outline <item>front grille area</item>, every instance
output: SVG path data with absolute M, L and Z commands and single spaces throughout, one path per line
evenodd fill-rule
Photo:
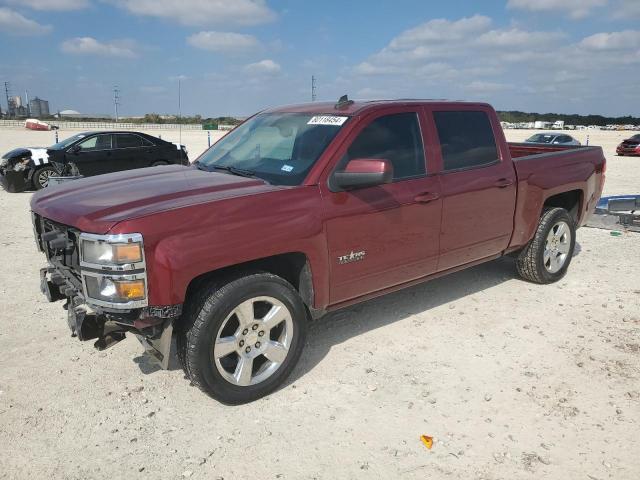
M 45 254 L 47 258 L 54 266 L 63 268 L 71 273 L 80 279 L 79 249 L 79 232 L 71 227 L 54 222 L 34 213 L 34 228 L 36 237 L 36 241 L 39 247 Z

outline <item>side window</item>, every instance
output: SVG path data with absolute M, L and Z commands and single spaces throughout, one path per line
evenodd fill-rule
M 493 163 L 499 160 L 494 136 L 489 118 L 485 112 L 477 111 L 441 111 L 433 113 L 439 138 L 445 171 L 475 167 Z
M 143 143 L 142 138 L 136 135 L 130 134 L 116 134 L 116 143 L 115 148 L 131 148 L 142 147 Z
M 111 135 L 106 134 L 99 135 L 93 136 L 82 142 L 78 145 L 82 151 L 103 150 L 111 148 Z
M 360 158 L 369 158 L 388 159 L 394 166 L 394 180 L 419 176 L 425 174 L 425 158 L 419 122 L 417 114 L 412 112 L 382 116 L 374 120 L 362 130 L 345 153 L 347 158 L 342 160 L 343 166 L 349 160 Z

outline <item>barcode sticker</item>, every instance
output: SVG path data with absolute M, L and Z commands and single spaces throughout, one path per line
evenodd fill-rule
M 309 125 L 320 125 L 337 126 L 341 126 L 349 117 L 342 116 L 324 115 L 319 116 L 315 116 L 310 119 L 307 123 Z

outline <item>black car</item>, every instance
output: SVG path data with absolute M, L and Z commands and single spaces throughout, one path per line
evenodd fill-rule
M 6 190 L 12 192 L 22 191 L 30 187 L 37 189 L 46 188 L 50 177 L 62 176 L 67 177 L 90 176 L 138 168 L 172 164 L 189 165 L 186 148 L 182 145 L 178 145 L 144 133 L 127 131 L 102 131 L 80 133 L 46 148 L 20 148 L 12 150 L 3 156 L 0 165 L 0 181 Z

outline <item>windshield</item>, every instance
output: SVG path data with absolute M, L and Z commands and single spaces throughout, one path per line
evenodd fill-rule
M 638 135 L 634 135 L 629 139 L 635 141 L 640 141 L 640 134 L 636 134 Z
M 257 115 L 230 132 L 197 159 L 198 167 L 213 171 L 217 169 L 247 173 L 263 179 L 270 183 L 278 185 L 300 185 L 309 171 L 349 117 L 333 115 L 318 115 L 291 113 L 267 113 Z
M 81 134 L 77 134 L 73 136 L 59 142 L 49 147 L 48 148 L 48 149 L 55 150 L 62 150 L 76 141 L 86 136 L 87 135 L 83 133 Z
M 554 135 L 544 134 L 535 134 L 526 140 L 526 142 L 535 143 L 551 143 L 553 139 L 555 136 Z

